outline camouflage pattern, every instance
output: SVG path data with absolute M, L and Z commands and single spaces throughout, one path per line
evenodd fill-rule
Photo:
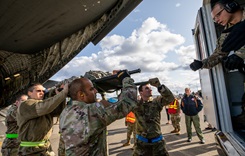
M 163 138 L 163 140 L 155 143 L 147 143 L 137 140 L 135 146 L 133 156 L 169 156 L 169 154 L 166 148 L 166 142 Z
M 202 140 L 203 140 L 204 137 L 203 136 L 202 129 L 201 131 L 200 124 L 200 119 L 198 114 L 194 116 L 191 116 L 185 115 L 185 120 L 187 133 L 188 139 L 192 139 L 192 125 L 191 123 L 193 122 L 194 127 L 196 131 L 196 133 L 199 139 Z
M 85 73 L 84 77 L 90 79 L 91 81 L 97 79 L 108 76 L 112 75 L 112 73 L 100 71 L 94 71 L 90 70 L 90 71 Z
M 12 104 L 10 108 L 8 109 L 7 114 L 5 120 L 5 124 L 7 128 L 6 134 L 17 134 L 18 128 L 16 119 L 17 107 L 15 104 Z M 17 156 L 18 152 L 19 143 L 17 139 L 18 138 L 8 138 L 6 137 L 3 142 L 2 146 L 2 150 L 1 151 L 3 156 Z
M 135 115 L 137 120 L 136 121 L 136 134 L 146 138 L 150 139 L 158 137 L 162 135 L 160 123 L 161 117 L 161 112 L 164 106 L 168 105 L 170 103 L 174 100 L 174 97 L 172 93 L 166 86 L 162 85 L 163 87 L 164 88 L 159 91 L 161 95 L 156 97 L 157 98 L 152 98 L 151 97 L 149 101 L 143 101 L 142 99 L 138 101 L 139 104 L 137 108 L 132 111 L 136 114 Z M 168 155 L 168 153 L 166 149 L 165 144 L 164 137 L 161 141 L 153 143 L 146 143 L 137 139 L 136 144 L 135 150 L 133 155 L 136 156 L 141 155 L 139 156 L 160 155 Z
M 137 106 L 137 90 L 135 85 L 133 79 L 129 78 L 125 78 L 123 81 L 123 88 L 117 102 L 112 104 L 112 103 L 107 102 L 107 106 L 103 105 L 104 100 L 90 104 L 73 100 L 71 104 L 66 107 L 63 111 L 60 117 L 60 124 L 61 136 L 65 143 L 66 155 L 69 156 L 81 156 L 79 155 L 88 156 L 103 156 L 107 155 L 106 140 L 106 126 L 118 119 L 124 118 L 131 110 Z
M 225 52 L 223 52 L 221 51 L 222 47 L 221 47 L 223 42 L 228 35 L 230 33 L 222 33 L 218 39 L 217 38 L 216 48 L 212 54 L 213 55 L 211 55 L 207 58 L 202 60 L 203 65 L 202 68 L 205 68 L 210 69 L 219 63 L 221 63 L 223 61 L 223 57 L 228 56 L 229 53 Z M 245 59 L 245 47 L 240 48 L 237 52 L 236 50 L 235 54 L 244 59 Z M 245 20 L 245 10 L 243 10 L 243 16 L 242 21 Z M 226 29 L 231 27 L 233 25 L 229 24 L 224 28 Z
M 19 155 L 24 155 L 41 156 L 39 155 L 46 156 L 53 156 L 54 154 L 51 147 L 49 139 L 52 133 L 53 119 L 53 117 L 55 117 L 59 115 L 65 106 L 65 101 L 66 95 L 65 91 L 61 91 L 61 92 L 53 97 L 43 100 L 28 99 L 28 100 L 20 104 L 20 105 L 17 111 L 17 121 L 19 128 L 18 134 L 19 134 L 18 140 L 20 141 L 33 142 L 38 142 L 43 141 L 45 142 L 44 146 L 26 147 L 20 146 L 19 149 Z
M 129 143 L 130 143 L 131 135 L 133 132 L 134 144 L 136 140 L 136 134 L 135 130 L 136 128 L 136 124 L 134 123 L 127 122 L 127 138 L 126 142 Z
M 59 145 L 58 150 L 58 156 L 65 156 L 65 146 L 64 141 L 60 135 Z
M 171 118 L 170 116 L 172 124 L 172 126 L 173 126 L 175 130 L 180 131 L 180 120 L 181 122 L 180 112 L 181 108 L 180 107 L 180 103 L 177 101 L 176 100 L 177 110 L 175 114 L 170 114 Z M 179 99 L 174 99 L 177 100 Z
M 172 127 L 173 126 L 175 130 L 180 131 L 180 123 L 181 119 L 180 114 L 173 114 L 169 115 L 171 116 Z

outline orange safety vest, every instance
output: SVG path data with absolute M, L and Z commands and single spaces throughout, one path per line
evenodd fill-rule
M 178 112 L 177 111 L 178 106 L 177 108 L 178 101 L 175 99 L 174 101 L 170 103 L 168 110 L 169 115 L 170 114 L 174 114 Z
M 132 112 L 130 112 L 126 117 L 126 122 L 135 123 L 136 118 L 135 120 L 135 114 Z

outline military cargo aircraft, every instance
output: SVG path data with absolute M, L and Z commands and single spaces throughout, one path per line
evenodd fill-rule
M 137 6 L 143 0 L 51 0 L 8 0 L 0 2 L 0 82 L 0 107 L 10 105 L 18 94 L 25 92 L 27 88 L 31 83 L 36 82 L 44 83 L 70 61 L 90 43 L 96 44 L 101 40 Z

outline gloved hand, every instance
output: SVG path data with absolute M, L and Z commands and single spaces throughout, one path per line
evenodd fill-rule
M 244 64 L 244 60 L 235 54 L 230 55 L 224 62 L 225 64 L 225 68 L 229 69 L 230 70 L 238 69 L 243 68 Z
M 130 73 L 129 75 L 128 70 L 121 70 L 117 72 L 117 78 L 122 82 L 123 79 L 127 77 L 130 77 Z
M 194 59 L 194 63 L 193 61 L 190 65 L 190 68 L 194 71 L 195 71 L 201 68 L 203 65 L 202 61 L 201 61 Z
M 159 79 L 157 78 L 151 78 L 153 79 L 149 79 L 150 86 L 151 85 L 157 87 L 159 87 L 161 85 Z
M 221 51 L 224 52 L 229 52 L 233 50 L 236 51 L 241 48 L 241 47 L 245 45 L 245 21 L 241 21 L 243 22 L 240 22 L 236 24 L 230 28 L 227 29 L 222 32 L 222 33 L 226 33 L 230 32 L 226 39 L 224 41 L 222 45 L 222 47 Z

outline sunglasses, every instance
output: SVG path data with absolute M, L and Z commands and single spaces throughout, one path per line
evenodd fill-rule
M 37 92 L 41 92 L 45 93 L 45 90 L 34 90 Z

